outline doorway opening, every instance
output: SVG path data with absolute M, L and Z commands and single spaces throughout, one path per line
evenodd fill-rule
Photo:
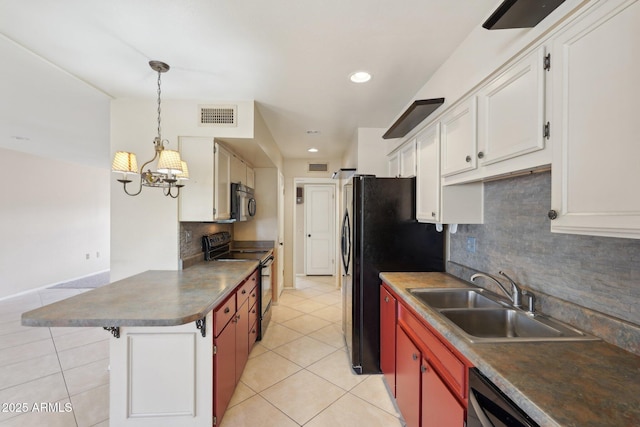
M 327 276 L 337 286 L 339 274 L 337 225 L 339 221 L 338 214 L 338 186 L 336 180 L 319 178 L 294 178 L 294 207 L 293 224 L 294 230 L 293 253 L 294 283 L 298 282 L 297 277 L 316 276 Z

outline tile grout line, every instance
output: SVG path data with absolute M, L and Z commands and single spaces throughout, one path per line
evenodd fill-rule
M 48 328 L 50 333 L 56 355 L 56 359 L 58 360 L 58 365 L 59 365 L 63 381 L 69 402 L 73 405 L 70 394 L 66 376 L 65 377 L 65 372 L 62 366 L 58 352 L 58 349 L 50 327 Z M 76 415 L 76 411 L 72 409 L 72 413 L 76 427 L 78 427 L 78 421 Z

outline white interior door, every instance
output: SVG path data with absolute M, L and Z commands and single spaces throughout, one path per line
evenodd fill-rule
M 335 185 L 308 184 L 304 186 L 305 214 L 305 275 L 333 275 L 335 271 Z

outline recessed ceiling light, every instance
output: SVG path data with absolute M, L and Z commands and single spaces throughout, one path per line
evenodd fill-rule
M 311 153 L 315 153 L 319 151 L 318 150 L 317 148 L 309 148 L 307 151 Z
M 359 71 L 352 73 L 350 76 L 350 80 L 355 83 L 363 83 L 367 82 L 372 78 L 371 74 L 365 71 Z
M 320 131 L 318 130 L 307 130 L 306 133 L 311 135 L 314 134 L 320 134 Z
M 20 141 L 30 141 L 30 139 L 29 137 L 21 136 L 12 136 L 13 139 Z

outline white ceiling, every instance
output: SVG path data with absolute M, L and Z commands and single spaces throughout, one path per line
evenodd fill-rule
M 433 73 L 472 30 L 483 22 L 500 2 L 496 0 L 114 0 L 107 1 L 87 0 L 0 0 L 0 33 L 40 57 L 114 98 L 155 98 L 157 76 L 146 63 L 152 59 L 167 62 L 172 69 L 162 77 L 163 99 L 210 99 L 214 101 L 255 100 L 264 119 L 285 158 L 340 158 L 358 127 L 388 128 Z M 348 75 L 357 70 L 367 70 L 374 75 L 369 83 L 358 85 L 348 81 Z M 26 86 L 29 76 L 9 75 L 18 81 L 4 83 L 15 87 Z M 306 149 L 312 146 L 319 148 L 319 154 L 309 154 Z M 5 44 L 0 44 L 0 55 L 7 59 Z M 320 134 L 308 135 L 306 130 L 319 130 Z

